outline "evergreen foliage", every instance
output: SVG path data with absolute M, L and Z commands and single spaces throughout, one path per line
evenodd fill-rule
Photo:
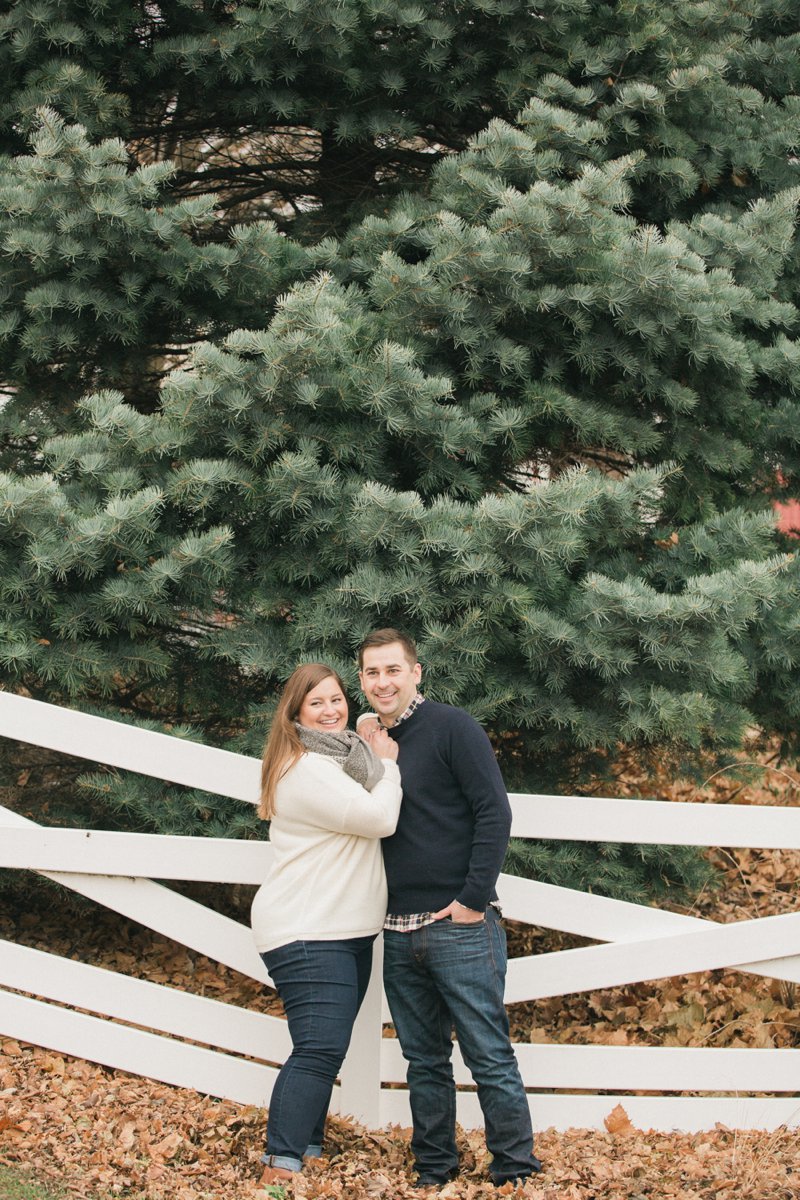
M 429 695 L 468 707 L 491 731 L 513 789 L 564 793 L 610 783 L 621 747 L 683 760 L 727 752 L 754 726 L 793 749 L 800 708 L 797 556 L 776 535 L 769 501 L 798 486 L 798 36 L 784 0 L 683 0 L 419 3 L 374 0 L 154 5 L 20 0 L 0 21 L 5 159 L 0 159 L 0 373 L 6 398 L 0 411 L 0 669 L 4 685 L 56 701 L 184 727 L 183 734 L 258 752 L 278 685 L 301 659 L 327 659 L 355 686 L 354 649 L 372 626 L 397 623 L 419 638 Z M 532 844 L 514 847 L 509 868 L 633 898 L 700 877 L 692 851 Z M 248 821 L 219 799 L 103 772 L 84 777 L 84 798 L 138 828 L 241 832 Z

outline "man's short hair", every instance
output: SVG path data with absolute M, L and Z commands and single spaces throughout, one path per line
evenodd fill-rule
M 360 646 L 358 660 L 360 669 L 363 669 L 364 661 L 364 653 L 366 649 L 398 643 L 401 645 L 405 656 L 412 667 L 418 662 L 417 649 L 413 640 L 406 634 L 396 629 L 389 627 L 376 630 L 367 635 Z

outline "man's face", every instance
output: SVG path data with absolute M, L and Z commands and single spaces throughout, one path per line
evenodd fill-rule
M 416 693 L 421 677 L 421 667 L 419 663 L 410 663 L 400 643 L 396 642 L 382 646 L 368 647 L 363 653 L 363 666 L 359 673 L 362 690 L 374 711 L 378 713 L 385 725 L 391 726 L 405 710 Z

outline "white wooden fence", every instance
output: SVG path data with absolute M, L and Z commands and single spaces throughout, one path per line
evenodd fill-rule
M 0 940 L 0 1034 L 209 1094 L 264 1106 L 290 1045 L 283 1020 Z M 622 1103 L 635 1126 L 696 1131 L 721 1122 L 732 1127 L 765 1129 L 800 1124 L 800 1050 L 541 1045 L 515 1045 L 536 1128 L 599 1127 L 614 1105 Z M 800 912 L 727 925 L 503 875 L 498 886 L 505 915 L 516 920 L 576 934 L 605 944 L 511 960 L 506 991 L 509 1002 L 556 996 L 710 969 L 734 967 L 748 974 L 800 983 Z M 151 881 L 155 878 L 259 884 L 272 853 L 268 843 L 44 828 L 0 806 L 0 866 L 36 871 L 256 980 L 270 982 L 246 927 Z M 797 809 L 547 796 L 511 795 L 515 836 L 623 842 L 800 849 L 800 813 Z M 0 735 L 252 803 L 258 794 L 259 763 L 254 759 L 0 692 Z M 334 1097 L 334 1108 L 373 1126 L 410 1122 L 403 1060 L 396 1040 L 381 1037 L 381 1020 L 386 1018 L 377 968 Z M 459 1091 L 459 1119 L 466 1128 L 483 1123 L 474 1091 Z M 456 1051 L 457 1082 L 470 1085 L 470 1078 Z M 639 1095 L 635 1092 L 700 1092 L 700 1096 Z

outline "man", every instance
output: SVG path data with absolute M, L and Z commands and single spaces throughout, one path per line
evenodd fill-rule
M 459 1173 L 454 1129 L 456 1093 L 451 1063 L 451 1030 L 455 1027 L 461 1052 L 478 1088 L 495 1185 L 527 1177 L 542 1167 L 533 1154 L 529 1107 L 511 1043 L 503 996 L 506 965 L 505 933 L 499 922 L 495 888 L 508 841 L 511 819 L 507 793 L 486 733 L 464 710 L 425 699 L 417 690 L 422 673 L 413 641 L 395 629 L 380 629 L 367 636 L 359 652 L 361 690 L 397 744 L 404 799 L 396 833 L 382 842 L 390 896 L 384 936 L 384 984 L 407 1069 L 413 1124 L 412 1147 L 418 1176 L 415 1187 L 442 1186 Z

